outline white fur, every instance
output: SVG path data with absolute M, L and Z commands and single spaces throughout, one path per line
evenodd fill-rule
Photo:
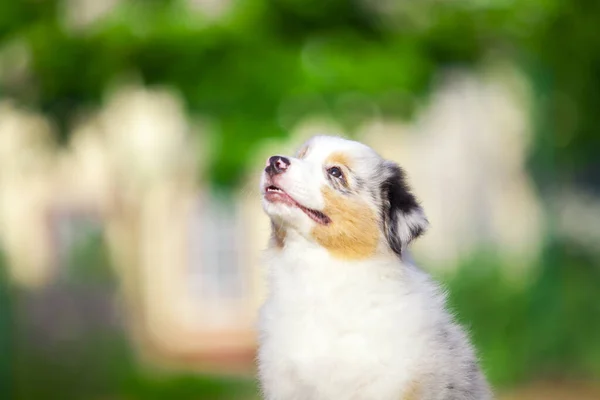
M 413 239 L 412 231 L 417 228 L 426 229 L 429 225 L 422 209 L 419 207 L 418 209 L 414 210 L 409 213 L 402 213 L 402 222 L 399 226 L 399 235 L 403 243 L 409 244 Z
M 476 359 L 466 336 L 445 309 L 445 296 L 424 272 L 403 261 L 390 251 L 383 251 L 366 260 L 350 261 L 337 259 L 311 239 L 307 233 L 312 223 L 302 212 L 277 204 L 265 204 L 265 209 L 271 217 L 288 227 L 284 247 L 268 249 L 266 256 L 268 271 L 269 295 L 260 313 L 259 374 L 264 397 L 268 400 L 485 400 L 492 398 L 487 385 L 476 364 Z M 331 141 L 313 142 L 314 150 L 325 154 L 343 144 L 348 151 L 365 152 L 365 148 L 337 138 Z M 288 177 L 307 188 L 319 187 L 322 183 L 313 169 L 304 161 L 315 183 L 308 183 L 299 171 Z M 311 206 L 317 208 L 322 200 L 315 189 L 302 189 L 306 192 L 312 191 Z M 372 155 L 364 158 L 367 168 Z M 414 222 L 408 217 L 407 225 Z

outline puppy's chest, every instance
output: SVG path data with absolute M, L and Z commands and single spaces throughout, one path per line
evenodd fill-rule
M 364 378 L 373 372 L 389 367 L 410 350 L 408 338 L 402 334 L 401 325 L 411 323 L 402 318 L 400 298 L 364 288 L 369 282 L 356 282 L 350 281 L 339 285 L 323 283 L 304 284 L 301 279 L 286 287 L 282 287 L 271 298 L 264 309 L 269 323 L 264 327 L 267 332 L 271 354 L 302 379 L 309 381 L 317 379 L 321 381 L 325 378 L 333 382 L 346 382 Z

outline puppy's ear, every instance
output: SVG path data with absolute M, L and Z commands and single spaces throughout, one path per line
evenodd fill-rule
M 404 171 L 397 165 L 387 161 L 383 166 L 385 179 L 381 186 L 382 202 L 382 211 L 383 231 L 391 249 L 398 255 L 402 255 L 403 250 L 408 246 L 410 242 L 424 233 L 429 224 L 423 210 L 414 196 L 411 192 L 406 181 Z

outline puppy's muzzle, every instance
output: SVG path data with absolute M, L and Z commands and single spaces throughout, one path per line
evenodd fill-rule
M 290 161 L 288 158 L 280 156 L 273 156 L 268 159 L 267 164 L 267 168 L 266 166 L 265 171 L 269 176 L 273 176 L 284 173 L 288 169 L 290 165 Z

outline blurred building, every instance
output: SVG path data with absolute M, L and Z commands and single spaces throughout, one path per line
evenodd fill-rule
M 42 117 L 25 113 L 8 104 L 1 110 L 4 114 L 0 126 L 0 149 L 3 155 L 0 182 L 0 220 L 2 243 L 8 258 L 13 280 L 19 285 L 39 291 L 52 286 L 67 273 L 64 269 L 73 245 L 95 226 L 105 236 L 115 273 L 120 283 L 120 303 L 127 316 L 124 320 L 144 359 L 230 371 L 251 366 L 255 347 L 253 323 L 258 301 L 253 300 L 255 277 L 244 267 L 245 255 L 244 230 L 235 198 L 223 198 L 198 184 L 202 150 L 185 117 L 177 97 L 165 91 L 148 91 L 136 88 L 125 88 L 110 95 L 103 110 L 87 119 L 77 128 L 68 149 L 58 150 L 53 146 L 51 127 Z M 40 302 L 51 303 L 49 295 L 41 298 Z

